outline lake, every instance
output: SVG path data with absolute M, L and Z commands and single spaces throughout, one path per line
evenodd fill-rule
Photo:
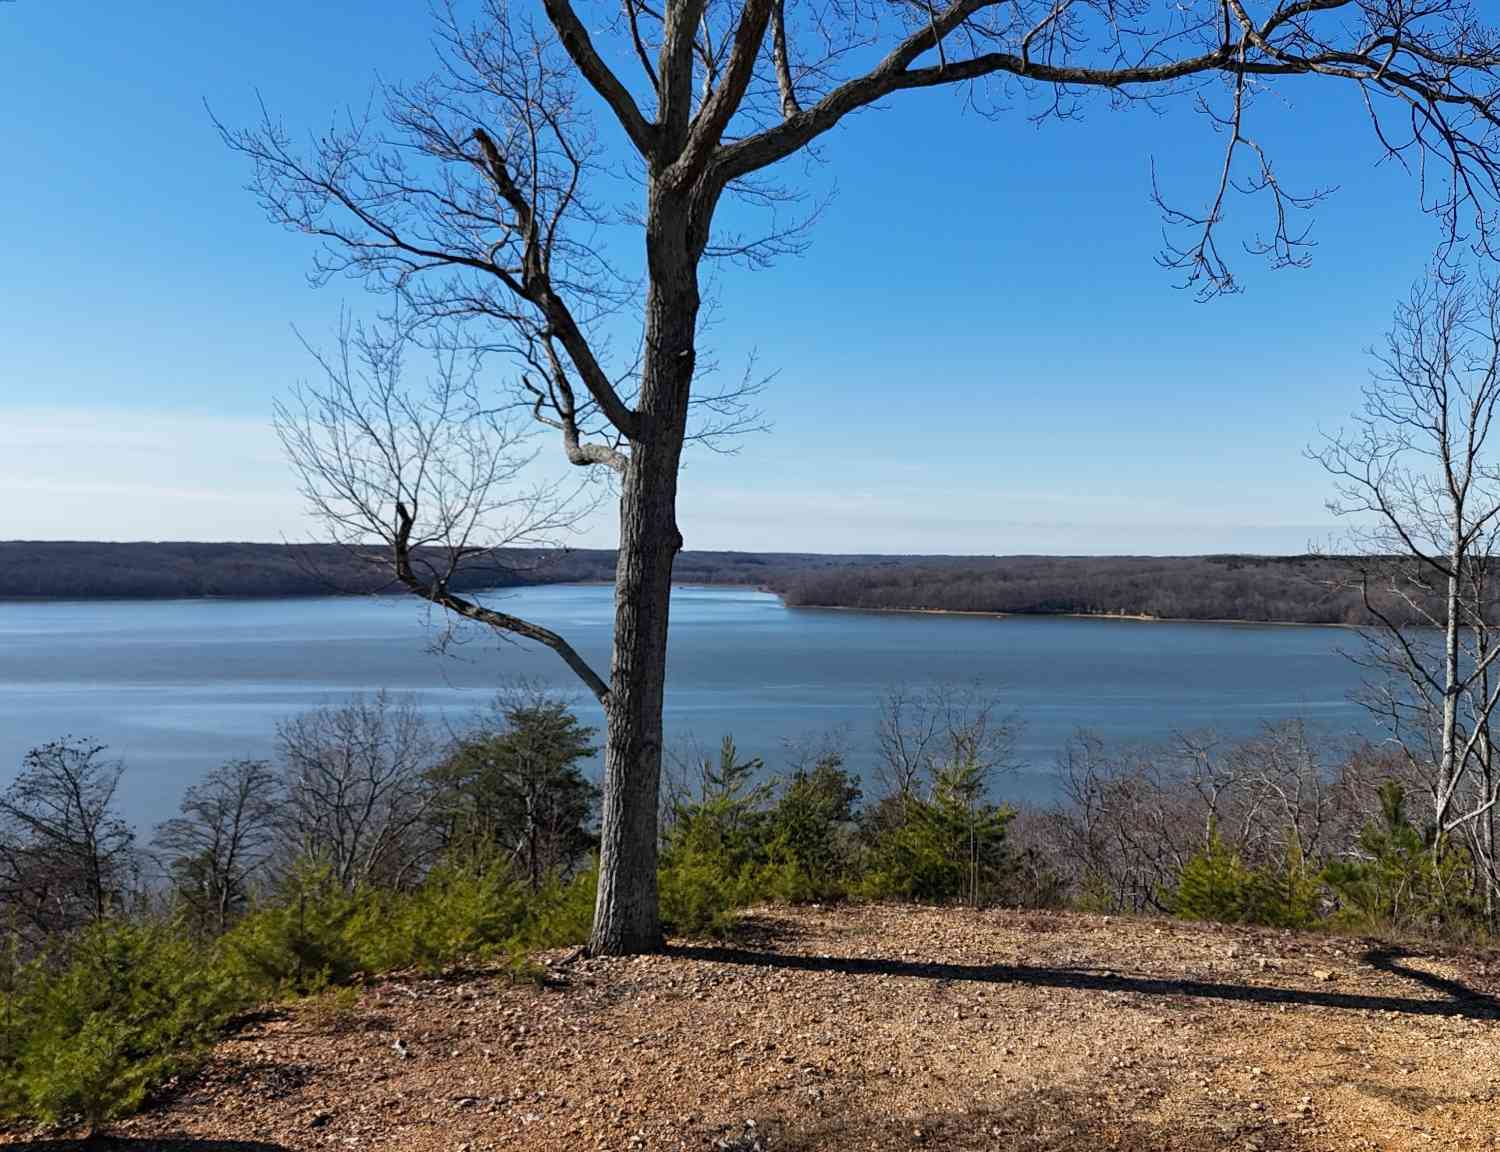
M 707 748 L 731 732 L 743 752 L 776 764 L 785 739 L 845 726 L 857 768 L 870 760 L 879 697 L 891 686 L 980 681 L 1022 716 L 1025 726 L 1019 749 L 1027 768 L 1003 785 L 1006 795 L 1031 799 L 1049 796 L 1051 764 L 1071 732 L 1084 726 L 1111 740 L 1160 741 L 1181 730 L 1211 727 L 1225 735 L 1250 735 L 1266 723 L 1297 715 L 1330 737 L 1346 735 L 1368 724 L 1350 697 L 1360 673 L 1340 652 L 1358 639 L 1341 629 L 1059 618 L 876 614 L 786 607 L 773 595 L 742 588 L 683 587 L 675 590 L 666 720 L 669 748 L 683 748 L 695 737 Z M 0 604 L 0 787 L 12 780 L 26 748 L 69 734 L 104 742 L 128 764 L 121 807 L 142 828 L 173 813 L 184 786 L 224 759 L 272 756 L 278 718 L 380 687 L 418 696 L 424 706 L 456 723 L 484 707 L 501 681 L 518 676 L 550 683 L 574 695 L 581 715 L 597 725 L 602 713 L 551 651 L 475 633 L 446 656 L 431 651 L 439 626 L 415 599 L 391 598 Z M 504 609 L 559 630 L 601 671 L 608 670 L 611 588 L 559 584 L 494 595 Z

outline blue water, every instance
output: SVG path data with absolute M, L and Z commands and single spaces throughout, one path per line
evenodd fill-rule
M 784 607 L 775 596 L 744 589 L 680 588 L 674 594 L 666 720 L 669 748 L 685 749 L 693 739 L 715 749 L 722 734 L 732 732 L 742 751 L 776 764 L 788 739 L 843 726 L 857 768 L 869 763 L 879 698 L 890 686 L 979 681 L 1021 715 L 1025 726 L 1018 750 L 1027 767 L 1002 787 L 1017 798 L 1046 797 L 1055 755 L 1073 730 L 1084 726 L 1111 740 L 1160 741 L 1181 730 L 1212 728 L 1227 736 L 1249 735 L 1268 722 L 1299 716 L 1328 736 L 1345 736 L 1368 723 L 1349 698 L 1360 672 L 1340 653 L 1357 639 L 1340 629 L 1041 618 L 874 614 Z M 224 759 L 273 756 L 276 720 L 292 713 L 379 688 L 412 694 L 444 721 L 458 723 L 483 708 L 506 678 L 542 680 L 572 694 L 588 722 L 601 723 L 600 711 L 551 651 L 475 633 L 444 656 L 432 651 L 440 626 L 415 599 L 393 598 L 0 604 L 0 787 L 11 780 L 26 748 L 69 733 L 102 741 L 128 763 L 121 804 L 129 818 L 145 826 L 172 813 L 184 786 Z M 497 596 L 506 609 L 564 633 L 601 673 L 608 669 L 611 588 L 551 585 Z

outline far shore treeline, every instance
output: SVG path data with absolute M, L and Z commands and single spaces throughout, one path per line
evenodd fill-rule
M 673 572 L 679 582 L 760 587 L 778 594 L 791 606 L 891 610 L 1127 616 L 1167 619 L 1336 624 L 1371 624 L 1355 560 L 1328 556 L 905 556 L 684 551 Z M 129 543 L 0 541 L 0 600 L 158 599 L 218 597 L 265 598 L 391 592 L 389 571 L 373 554 L 341 546 L 244 543 Z M 463 570 L 454 590 L 614 580 L 615 554 L 612 550 L 508 550 Z M 1374 604 L 1390 607 L 1375 577 L 1368 583 Z

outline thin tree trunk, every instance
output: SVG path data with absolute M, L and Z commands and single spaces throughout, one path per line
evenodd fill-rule
M 1461 529 L 1456 517 L 1453 527 L 1454 545 L 1447 582 L 1444 665 L 1444 683 L 1438 794 L 1436 798 L 1434 852 L 1435 860 L 1440 848 L 1443 828 L 1451 802 L 1451 798 L 1458 767 L 1455 762 L 1458 694 L 1460 690 L 1459 677 L 1459 604 L 1462 556 L 1458 545 Z
M 1461 688 L 1459 673 L 1459 614 L 1460 592 L 1465 556 L 1462 546 L 1462 512 L 1456 507 L 1451 524 L 1452 542 L 1446 592 L 1446 603 L 1443 704 L 1440 755 L 1433 838 L 1431 850 L 1434 881 L 1438 888 L 1440 901 L 1446 901 L 1441 863 L 1445 839 L 1444 826 L 1450 809 L 1460 767 L 1456 762 L 1457 746 L 1456 740 L 1458 696 Z

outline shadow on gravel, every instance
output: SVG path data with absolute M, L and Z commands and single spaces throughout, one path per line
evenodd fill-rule
M 1169 1124 L 1141 1120 L 1122 1114 L 1119 1104 L 1076 1090 L 1052 1089 L 1026 1093 L 1008 1107 L 910 1116 L 861 1116 L 823 1122 L 813 1127 L 789 1129 L 776 1123 L 761 1124 L 753 1138 L 731 1132 L 715 1145 L 727 1152 L 910 1152 L 915 1147 L 942 1152 L 1151 1152 L 1288 1152 L 1301 1146 L 1293 1133 L 1278 1130 L 1263 1119 L 1240 1121 L 1230 1117 L 1178 1117 Z
M 1264 1005 L 1296 1005 L 1363 1011 L 1381 1011 L 1417 1016 L 1457 1016 L 1474 1019 L 1500 1019 L 1500 1000 L 1452 981 L 1394 963 L 1400 953 L 1378 951 L 1365 957 L 1379 971 L 1417 981 L 1446 995 L 1445 1000 L 1257 985 L 1096 972 L 1091 970 L 1002 964 L 978 965 L 896 960 L 873 957 L 817 957 L 746 949 L 739 946 L 669 946 L 667 954 L 688 959 L 857 976 L 901 976 L 940 981 L 962 981 L 1172 997 L 1194 997 Z
M 46 1139 L 6 1145 L 6 1149 L 24 1152 L 291 1152 L 285 1145 L 255 1140 L 234 1140 L 202 1139 L 190 1137 L 130 1138 L 105 1136 L 101 1135 L 85 1139 Z
M 1449 997 L 1456 1004 L 1472 1008 L 1482 1008 L 1490 1017 L 1500 1012 L 1500 1003 L 1494 996 L 1472 989 L 1460 982 L 1433 973 L 1403 965 L 1396 961 L 1419 954 L 1400 949 L 1387 947 L 1372 949 L 1361 956 L 1362 961 L 1379 970 L 1420 984 Z

